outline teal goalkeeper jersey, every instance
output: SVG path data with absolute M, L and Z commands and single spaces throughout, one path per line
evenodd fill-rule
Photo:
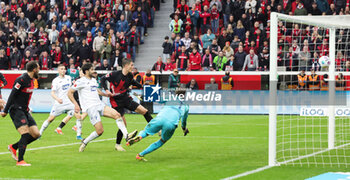
M 181 124 L 182 128 L 186 128 L 188 114 L 189 110 L 189 106 L 182 103 L 179 103 L 179 105 L 165 105 L 160 111 L 156 117 L 156 119 L 169 123 L 174 124 L 176 127 L 181 119 Z

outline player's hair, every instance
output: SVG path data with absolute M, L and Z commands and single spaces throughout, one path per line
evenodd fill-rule
M 130 59 L 124 58 L 122 61 L 122 67 L 126 67 L 124 66 L 127 65 L 131 63 L 133 61 Z
M 83 73 L 85 74 L 85 70 L 86 71 L 88 70 L 92 67 L 94 66 L 90 63 L 88 63 L 84 64 L 81 68 Z
M 31 61 L 26 64 L 26 68 L 27 72 L 33 72 L 34 69 L 40 66 L 38 65 L 37 61 Z
M 65 67 L 64 64 L 59 64 L 58 67 L 59 68 L 63 66 L 64 67 Z

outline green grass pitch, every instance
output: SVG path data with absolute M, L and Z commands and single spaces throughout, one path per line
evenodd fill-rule
M 16 167 L 14 161 L 7 152 L 7 145 L 15 142 L 19 139 L 19 135 L 15 129 L 9 116 L 4 119 L 0 119 L 0 178 L 55 179 L 184 179 L 221 179 L 266 166 L 268 161 L 268 116 L 258 115 L 190 115 L 188 119 L 188 127 L 191 133 L 184 137 L 179 127 L 171 140 L 159 149 L 145 157 L 149 162 L 139 162 L 135 160 L 135 155 L 160 138 L 156 135 L 149 137 L 130 147 L 126 147 L 124 139 L 123 142 L 126 152 L 118 152 L 114 150 L 117 127 L 114 120 L 103 118 L 105 133 L 96 140 L 102 140 L 89 144 L 83 153 L 78 153 L 79 143 L 75 138 L 75 132 L 70 129 L 76 123 L 74 118 L 63 129 L 64 135 L 59 135 L 53 132 L 63 118 L 63 114 L 55 120 L 44 133 L 42 138 L 27 147 L 34 148 L 61 145 L 56 147 L 26 151 L 25 160 L 33 165 L 29 167 Z M 273 168 L 241 178 L 242 179 L 303 179 L 311 177 L 327 172 L 348 171 L 348 168 L 282 166 Z M 136 129 L 141 130 L 145 127 L 146 123 L 142 115 L 126 115 L 129 131 Z M 93 129 L 87 117 L 83 124 L 83 136 L 86 137 Z M 33 114 L 39 128 L 49 114 Z

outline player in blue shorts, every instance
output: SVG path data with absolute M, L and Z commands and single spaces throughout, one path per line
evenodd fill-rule
M 189 110 L 189 106 L 184 104 L 183 102 L 175 102 L 177 103 L 172 102 L 171 105 L 165 105 L 154 119 L 151 120 L 146 126 L 144 130 L 140 132 L 137 136 L 129 140 L 126 145 L 130 146 L 137 142 L 138 142 L 149 135 L 153 135 L 157 133 L 161 130 L 161 138 L 139 154 L 137 154 L 136 159 L 142 161 L 148 161 L 143 157 L 147 154 L 151 153 L 159 148 L 172 137 L 173 134 L 178 125 L 180 118 L 181 120 L 181 126 L 183 130 L 185 136 L 190 132 L 186 127 L 188 114 Z

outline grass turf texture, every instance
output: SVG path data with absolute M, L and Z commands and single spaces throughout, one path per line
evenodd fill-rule
M 146 156 L 147 162 L 139 162 L 135 160 L 135 155 L 159 139 L 158 135 L 149 137 L 130 147 L 126 147 L 124 139 L 122 143 L 127 152 L 118 152 L 114 150 L 115 140 L 114 140 L 117 128 L 114 120 L 103 118 L 105 133 L 96 140 L 113 139 L 89 144 L 83 153 L 78 152 L 79 144 L 39 150 L 27 151 L 24 159 L 33 165 L 29 167 L 15 167 L 15 161 L 7 154 L 0 154 L 0 178 L 24 178 L 47 179 L 175 179 L 219 179 L 235 175 L 267 165 L 268 159 L 268 116 L 254 115 L 250 116 L 236 115 L 190 115 L 188 121 L 189 134 L 184 138 L 180 127 L 175 132 L 173 138 L 158 150 Z M 347 168 L 311 167 L 303 167 L 284 166 L 272 168 L 240 179 L 303 179 L 327 172 L 342 171 L 348 171 Z M 70 129 L 75 123 L 74 117 L 63 129 L 64 135 L 54 134 L 54 130 L 64 117 L 60 115 L 48 128 L 41 139 L 32 144 L 27 148 L 33 148 L 64 144 L 79 143 L 75 138 L 75 132 Z M 15 142 L 20 138 L 14 127 L 8 115 L 5 119 L 0 119 L 0 153 L 7 152 L 7 145 Z M 126 115 L 129 132 L 135 129 L 142 130 L 147 123 L 141 115 Z M 87 136 L 94 130 L 87 117 L 83 124 L 83 137 Z M 33 114 L 39 128 L 49 114 Z

